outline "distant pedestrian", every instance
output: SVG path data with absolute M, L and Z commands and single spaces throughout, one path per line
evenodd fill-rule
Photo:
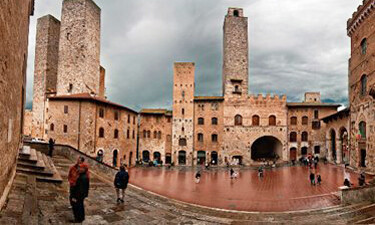
M 317 185 L 321 185 L 322 179 L 320 174 L 318 174 L 317 177 Z
M 359 186 L 364 186 L 366 184 L 365 181 L 365 173 L 363 172 L 362 171 L 358 179 Z
M 207 161 L 205 164 L 205 169 L 208 170 L 209 170 L 209 163 Z
M 117 173 L 114 180 L 114 185 L 116 189 L 117 201 L 118 203 L 122 202 L 123 204 L 124 200 L 125 190 L 126 190 L 128 183 L 129 179 L 129 175 L 125 168 L 126 167 L 122 165 L 120 168 L 119 172 L 117 172 Z M 120 193 L 121 191 L 121 195 L 120 197 Z
M 51 158 L 53 156 L 53 152 L 55 143 L 55 139 L 54 141 L 51 137 L 49 140 L 49 145 L 48 143 L 49 150 L 48 154 Z
M 230 178 L 233 179 L 234 177 L 234 171 L 232 167 L 230 170 Z
M 349 179 L 345 178 L 344 182 L 344 186 L 346 186 L 350 188 L 353 184 L 351 183 Z
M 200 171 L 198 170 L 195 176 L 195 181 L 197 184 L 200 183 L 201 175 Z
M 315 185 L 315 175 L 312 171 L 310 174 L 310 179 L 311 185 Z
M 76 223 L 80 223 L 85 220 L 84 199 L 88 197 L 89 189 L 89 174 L 88 165 L 84 163 L 84 157 L 78 157 L 77 163 L 70 168 L 68 176 L 68 180 L 70 185 L 70 204 L 71 204 L 74 216 L 74 221 L 72 221 Z
M 264 176 L 264 171 L 262 166 L 260 166 L 258 170 L 258 176 L 261 178 L 265 177 Z
M 314 168 L 317 169 L 318 163 L 318 161 L 316 157 L 314 160 Z

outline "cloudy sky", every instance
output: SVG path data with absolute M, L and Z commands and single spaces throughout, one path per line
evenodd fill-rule
M 192 61 L 196 63 L 196 95 L 221 95 L 222 41 L 222 24 L 228 7 L 243 7 L 245 16 L 249 17 L 250 67 L 249 81 L 251 94 L 264 93 L 286 94 L 289 101 L 301 101 L 305 91 L 320 91 L 324 100 L 347 104 L 347 85 L 348 61 L 350 50 L 350 41 L 346 34 L 346 21 L 362 1 L 356 0 L 183 0 L 94 0 L 102 8 L 101 51 L 101 63 L 106 69 L 106 94 L 110 100 L 138 110 L 142 108 L 161 107 L 171 108 L 172 99 L 173 61 Z M 31 107 L 35 44 L 36 22 L 37 18 L 49 14 L 61 19 L 61 0 L 36 0 L 35 5 L 35 15 L 31 18 L 29 48 L 28 68 L 27 103 Z

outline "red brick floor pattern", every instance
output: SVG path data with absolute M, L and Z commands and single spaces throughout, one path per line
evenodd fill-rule
M 320 173 L 323 181 L 320 186 L 312 186 L 309 181 L 309 169 L 301 166 L 280 168 L 265 171 L 265 175 L 263 179 L 258 178 L 257 170 L 239 170 L 239 177 L 236 179 L 230 179 L 229 172 L 224 170 L 202 170 L 202 177 L 200 183 L 196 184 L 194 178 L 195 172 L 191 170 L 172 170 L 156 168 L 133 168 L 129 171 L 130 175 L 130 183 L 134 185 L 163 196 L 185 202 L 209 207 L 232 210 L 247 211 L 276 212 L 314 209 L 328 207 L 340 204 L 338 197 L 334 194 L 343 183 L 344 177 L 344 168 L 332 165 L 322 165 L 318 166 L 318 173 Z M 358 175 L 351 172 L 351 182 L 357 184 Z

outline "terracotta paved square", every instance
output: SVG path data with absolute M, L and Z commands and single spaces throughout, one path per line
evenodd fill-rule
M 244 169 L 239 171 L 239 177 L 231 180 L 228 170 L 206 170 L 202 169 L 202 177 L 200 183 L 196 184 L 194 178 L 195 172 L 189 169 L 183 170 L 155 168 L 132 168 L 130 171 L 130 183 L 149 191 L 174 199 L 185 202 L 205 206 L 230 210 L 274 212 L 304 210 L 328 207 L 340 204 L 337 194 L 339 186 L 343 186 L 344 176 L 344 168 L 331 165 L 326 165 L 320 164 L 317 171 L 321 174 L 323 182 L 320 186 L 312 186 L 309 181 L 309 169 L 303 166 L 287 167 L 266 170 L 264 178 L 260 179 L 256 170 Z M 351 182 L 357 185 L 358 174 L 350 173 L 351 177 Z

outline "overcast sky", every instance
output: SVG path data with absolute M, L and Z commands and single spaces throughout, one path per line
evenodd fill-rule
M 301 101 L 305 91 L 320 91 L 324 100 L 347 104 L 347 86 L 348 62 L 350 50 L 350 40 L 346 34 L 346 22 L 362 1 L 358 0 L 151 0 L 94 0 L 102 8 L 101 39 L 101 63 L 106 69 L 106 94 L 109 100 L 122 104 L 137 110 L 151 107 L 158 108 L 162 107 L 171 108 L 172 100 L 173 61 L 192 61 L 196 63 L 196 95 L 221 95 L 222 51 L 222 25 L 228 7 L 244 7 L 244 14 L 249 20 L 250 65 L 249 80 L 251 94 L 264 93 L 286 94 L 289 101 Z M 31 106 L 34 62 L 36 23 L 37 18 L 49 14 L 61 19 L 61 0 L 36 0 L 35 5 L 35 14 L 31 19 L 30 28 L 29 51 L 27 77 L 27 106 Z

